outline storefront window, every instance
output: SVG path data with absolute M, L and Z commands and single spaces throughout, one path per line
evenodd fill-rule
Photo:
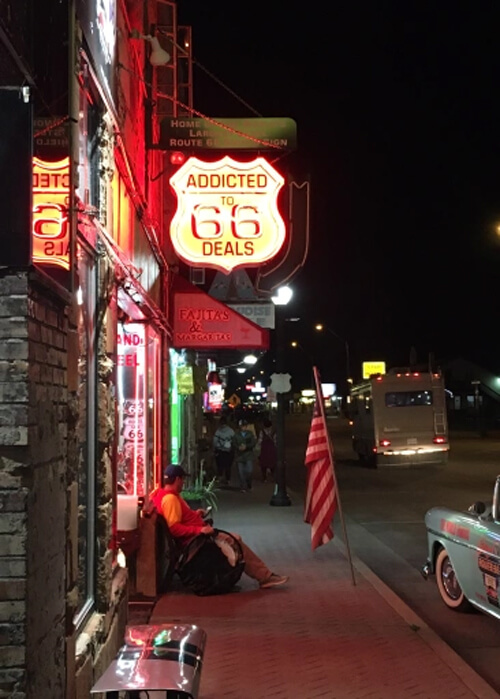
M 118 324 L 117 357 L 118 438 L 117 465 L 118 494 L 141 497 L 151 490 L 158 477 L 160 446 L 160 340 L 158 334 L 150 327 L 143 323 L 126 322 Z
M 96 382 L 97 378 L 96 335 L 97 271 L 97 266 L 93 254 L 79 245 L 78 250 L 78 289 L 79 315 L 78 324 L 79 346 L 79 384 L 78 397 L 79 425 L 78 437 L 79 445 L 79 462 L 76 476 L 78 487 L 78 608 L 75 622 L 77 626 L 82 622 L 93 605 L 95 589 L 95 514 L 96 510 L 95 493 L 96 418 Z
M 119 405 L 118 454 L 117 473 L 119 494 L 144 495 L 145 471 L 147 462 L 145 437 L 146 431 L 146 387 L 145 383 L 146 361 L 146 329 L 144 324 L 134 323 L 119 324 L 117 342 L 117 388 Z

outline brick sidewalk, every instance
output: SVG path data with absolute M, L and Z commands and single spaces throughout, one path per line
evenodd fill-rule
M 200 699 L 400 699 L 415 697 L 425 699 L 498 698 L 498 694 L 483 680 L 361 562 L 354 559 L 356 585 L 352 584 L 351 572 L 342 543 L 337 538 L 313 553 L 310 547 L 310 527 L 303 523 L 303 504 L 293 498 L 291 507 L 270 507 L 272 485 L 256 483 L 253 492 L 221 491 L 215 525 L 239 533 L 276 573 L 290 575 L 290 581 L 285 587 L 259 591 L 255 582 L 243 575 L 236 592 L 220 596 L 198 597 L 176 585 L 173 591 L 161 597 L 153 608 L 150 623 L 194 623 L 205 630 L 208 637 L 200 688 Z

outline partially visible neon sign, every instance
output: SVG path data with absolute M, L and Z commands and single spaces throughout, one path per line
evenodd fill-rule
M 214 383 L 208 383 L 208 394 L 207 399 L 208 405 L 208 409 L 212 411 L 217 411 L 221 409 L 223 404 L 224 392 L 223 385 Z
M 120 426 L 118 440 L 117 473 L 118 482 L 127 494 L 144 495 L 145 489 L 145 474 L 147 453 L 146 434 L 147 425 L 146 404 L 146 333 L 144 325 L 129 323 L 119 326 L 117 337 L 117 393 L 119 405 Z
M 260 265 L 274 257 L 280 250 L 286 238 L 285 224 L 277 208 L 277 196 L 285 180 L 262 156 L 249 162 L 238 162 L 227 156 L 217 162 L 205 162 L 192 157 L 171 177 L 170 182 L 177 195 L 177 209 L 170 227 L 171 239 L 176 253 L 190 265 L 215 268 L 227 274 L 238 267 Z
M 70 244 L 68 215 L 70 188 L 70 157 L 54 162 L 43 161 L 35 157 L 33 161 L 33 252 L 32 256 L 34 262 L 59 266 L 66 270 L 70 270 L 69 242 Z

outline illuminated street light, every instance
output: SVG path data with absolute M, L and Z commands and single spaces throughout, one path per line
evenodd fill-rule
M 271 297 L 272 302 L 276 305 L 279 306 L 287 305 L 293 296 L 293 292 L 291 288 L 287 286 L 283 286 L 278 288 L 275 296 Z
M 244 357 L 241 361 L 231 364 L 221 366 L 217 367 L 222 370 L 235 368 L 239 373 L 244 373 L 249 367 L 254 365 L 258 362 L 258 358 L 254 355 L 250 354 Z M 241 365 L 246 365 L 245 367 Z
M 259 358 L 252 354 L 244 356 L 239 362 L 218 367 L 221 376 L 224 384 L 227 386 L 229 382 L 228 379 L 228 374 L 229 370 L 234 370 L 241 375 L 250 370 L 250 368 L 257 363 Z

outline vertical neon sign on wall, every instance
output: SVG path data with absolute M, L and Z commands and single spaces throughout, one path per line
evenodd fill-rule
M 143 324 L 129 323 L 119 326 L 117 341 L 117 387 L 119 406 L 120 423 L 119 427 L 117 476 L 120 489 L 127 494 L 140 496 L 145 494 L 146 468 L 147 459 L 146 450 L 147 413 L 146 408 L 146 329 Z

